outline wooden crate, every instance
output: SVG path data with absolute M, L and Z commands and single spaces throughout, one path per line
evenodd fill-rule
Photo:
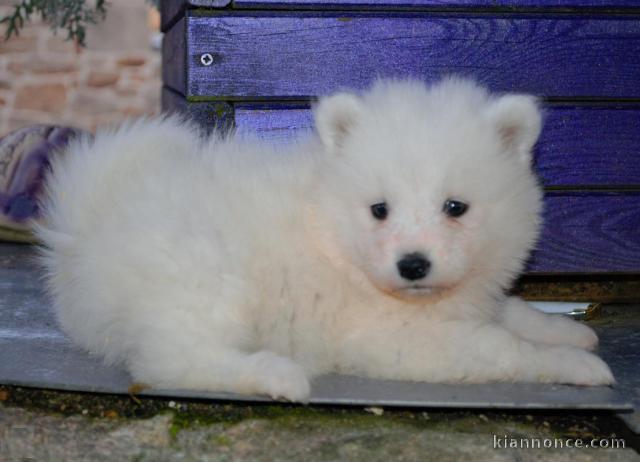
M 235 126 L 237 130 L 257 132 L 263 137 L 280 142 L 312 128 L 309 103 L 314 97 L 342 88 L 365 88 L 374 78 L 409 76 L 431 81 L 448 74 L 472 76 L 494 91 L 530 92 L 545 98 L 546 125 L 535 153 L 535 165 L 546 189 L 545 226 L 541 240 L 528 267 L 529 274 L 640 274 L 640 3 L 618 0 L 401 0 L 163 0 L 162 8 L 165 37 L 163 49 L 163 109 L 188 113 L 206 128 Z

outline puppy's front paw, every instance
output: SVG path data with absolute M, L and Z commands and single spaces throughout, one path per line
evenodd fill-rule
M 554 343 L 574 346 L 581 349 L 594 350 L 598 347 L 598 337 L 594 330 L 588 326 L 582 323 L 565 316 L 558 316 L 553 318 L 553 325 L 549 332 L 553 332 L 558 337 Z
M 599 385 L 610 385 L 616 382 L 609 367 L 601 358 L 587 351 L 576 348 L 554 348 L 552 353 L 555 357 L 554 362 L 552 366 L 557 376 L 553 381 L 569 384 L 594 386 Z
M 598 337 L 594 330 L 586 325 L 576 322 L 575 322 L 568 334 L 570 336 L 571 344 L 579 348 L 590 350 L 595 350 L 597 347 L 599 342 Z
M 295 402 L 307 402 L 311 390 L 309 381 L 303 368 L 290 359 L 268 352 L 259 352 L 254 355 L 260 372 L 257 387 L 259 392 L 268 395 L 274 399 L 282 399 Z

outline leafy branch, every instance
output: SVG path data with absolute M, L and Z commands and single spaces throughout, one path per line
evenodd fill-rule
M 72 40 L 81 46 L 85 46 L 86 28 L 87 24 L 95 24 L 104 19 L 107 5 L 106 0 L 95 0 L 93 6 L 88 6 L 86 0 L 22 0 L 13 7 L 13 12 L 0 20 L 0 24 L 6 24 L 5 41 L 14 35 L 18 36 L 25 23 L 30 20 L 32 15 L 39 14 L 45 23 L 49 25 L 54 32 L 59 29 L 66 30 L 67 34 L 66 40 Z

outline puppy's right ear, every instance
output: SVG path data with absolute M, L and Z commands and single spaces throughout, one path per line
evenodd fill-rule
M 540 134 L 542 126 L 542 116 L 537 99 L 530 95 L 514 94 L 507 94 L 494 100 L 488 108 L 488 114 L 500 137 L 505 151 L 514 153 L 526 162 L 530 162 L 531 151 Z
M 326 97 L 320 99 L 314 109 L 314 116 L 317 132 L 322 142 L 329 151 L 334 152 L 338 150 L 342 145 L 346 137 L 354 127 L 362 112 L 362 103 L 359 97 L 350 93 L 339 93 L 334 95 Z

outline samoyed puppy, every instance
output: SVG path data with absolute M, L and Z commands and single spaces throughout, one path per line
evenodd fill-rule
M 316 136 L 283 149 L 230 135 L 203 137 L 195 127 L 174 117 L 139 121 L 74 142 L 54 164 L 47 180 L 42 223 L 34 228 L 43 245 L 42 258 L 59 325 L 78 345 L 103 356 L 108 363 L 124 363 L 135 380 L 155 387 L 223 391 L 302 401 L 310 396 L 310 378 L 328 372 L 413 381 L 478 383 L 490 381 L 553 382 L 584 385 L 611 384 L 614 380 L 608 366 L 592 352 L 598 341 L 592 329 L 567 318 L 542 314 L 520 299 L 503 294 L 520 270 L 539 233 L 542 192 L 531 169 L 531 151 L 541 131 L 541 114 L 535 98 L 517 94 L 493 95 L 469 80 L 449 79 L 430 86 L 417 81 L 381 81 L 362 94 L 344 92 L 321 98 L 314 108 Z

